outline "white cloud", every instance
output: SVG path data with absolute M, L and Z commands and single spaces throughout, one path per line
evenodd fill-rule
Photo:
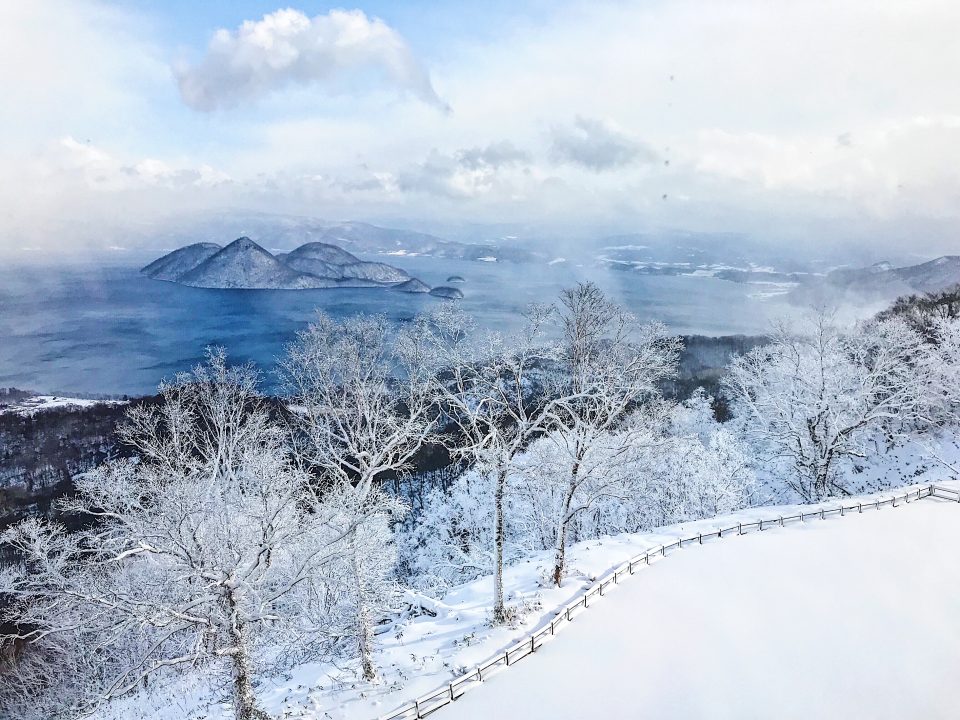
M 400 171 L 396 178 L 396 188 L 402 192 L 424 193 L 452 198 L 468 199 L 488 195 L 494 192 L 510 194 L 514 186 L 512 181 L 516 174 L 515 170 L 521 167 L 526 168 L 531 161 L 531 156 L 508 141 L 499 141 L 486 146 L 461 149 L 450 155 L 432 149 L 426 159 Z
M 427 72 L 416 59 L 404 38 L 379 18 L 369 18 L 360 10 L 332 10 L 327 14 L 310 18 L 297 10 L 285 9 L 266 15 L 259 21 L 245 21 L 236 31 L 218 30 L 211 40 L 205 56 L 197 65 L 180 65 L 175 71 L 183 101 L 195 110 L 206 111 L 235 106 L 247 101 L 252 101 L 291 85 L 328 85 L 346 75 L 372 70 L 379 71 L 390 83 L 429 104 L 448 109 L 436 93 Z
M 657 155 L 652 149 L 602 121 L 578 116 L 571 126 L 554 126 L 551 131 L 550 156 L 557 163 L 571 163 L 598 172 L 620 168 L 640 162 L 649 163 L 657 161 Z

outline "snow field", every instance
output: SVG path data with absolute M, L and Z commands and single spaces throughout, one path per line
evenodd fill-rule
M 697 552 L 681 553 L 626 583 L 599 609 L 578 616 L 558 642 L 545 644 L 534 659 L 511 668 L 441 711 L 452 720 L 480 718 L 742 718 L 782 717 L 787 718 L 957 718 L 953 686 L 960 667 L 960 566 L 955 559 L 960 536 L 960 514 L 954 502 L 924 499 L 896 512 L 869 510 L 837 522 L 815 522 L 736 537 L 729 543 L 708 542 Z

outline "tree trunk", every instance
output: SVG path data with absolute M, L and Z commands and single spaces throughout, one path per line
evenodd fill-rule
M 556 586 L 560 588 L 565 569 L 565 550 L 567 527 L 570 519 L 569 514 L 572 501 L 577 485 L 577 479 L 579 468 L 579 462 L 575 462 L 572 468 L 569 482 L 566 490 L 558 526 L 555 553 L 555 563 L 553 573 L 553 580 Z
M 373 660 L 373 626 L 366 597 L 366 588 L 362 571 L 353 538 L 349 547 L 351 567 L 354 578 L 356 597 L 356 635 L 357 647 L 361 662 L 362 671 L 364 680 L 372 683 L 378 680 L 377 668 Z
M 582 443 L 578 440 L 561 511 L 560 520 L 558 524 L 557 538 L 555 552 L 555 564 L 553 572 L 553 580 L 556 586 L 560 587 L 566 567 L 565 562 L 565 550 L 567 527 L 570 520 L 570 509 L 574 495 L 579 484 L 579 473 L 586 450 Z
M 558 531 L 557 545 L 555 553 L 555 563 L 553 571 L 553 581 L 556 586 L 560 588 L 565 568 L 565 548 L 566 526 L 566 520 L 563 520 Z
M 493 624 L 497 625 L 504 624 L 507 619 L 504 601 L 503 578 L 504 532 L 504 501 L 506 482 L 506 467 L 500 466 L 497 470 L 497 479 L 495 491 L 495 564 L 494 589 Z
M 230 612 L 230 636 L 234 651 L 232 658 L 232 664 L 234 695 L 234 707 L 236 720 L 270 720 L 270 715 L 258 707 L 253 686 L 251 667 L 244 624 L 237 616 L 237 606 L 232 590 L 228 590 L 226 597 L 227 604 Z

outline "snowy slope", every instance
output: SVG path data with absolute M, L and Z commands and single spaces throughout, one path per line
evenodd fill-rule
M 361 681 L 356 663 L 306 663 L 287 676 L 271 678 L 258 686 L 258 695 L 265 708 L 281 717 L 317 720 L 365 720 L 383 716 L 414 698 L 437 688 L 517 642 L 531 631 L 547 626 L 555 613 L 612 568 L 643 551 L 674 539 L 762 518 L 812 511 L 811 506 L 774 506 L 746 510 L 719 518 L 670 526 L 651 533 L 630 534 L 579 543 L 569 549 L 572 574 L 559 589 L 540 582 L 552 558 L 545 552 L 505 569 L 507 603 L 521 611 L 514 627 L 491 628 L 488 623 L 492 581 L 489 575 L 454 588 L 439 601 L 407 595 L 407 604 L 429 607 L 436 616 L 405 611 L 380 628 L 376 658 L 383 680 L 373 687 Z M 201 670 L 169 687 L 136 696 L 96 715 L 102 720 L 170 720 L 184 718 L 228 719 L 233 715 L 228 705 L 217 703 L 219 695 L 210 689 Z M 711 543 L 684 550 L 630 579 L 594 609 L 586 611 L 556 637 L 556 647 L 562 647 L 577 625 L 589 615 L 603 615 L 619 603 L 628 585 L 646 589 L 660 571 L 688 554 L 697 555 L 715 548 Z M 758 533 L 750 544 L 791 537 L 805 539 L 824 529 L 861 521 L 849 515 L 843 519 L 830 518 Z M 887 508 L 869 512 L 891 517 L 883 532 L 895 533 L 893 542 L 906 541 L 913 528 L 934 521 L 909 522 L 909 512 L 938 501 L 924 500 L 903 510 Z M 832 629 L 833 593 L 827 588 L 819 595 L 811 591 L 802 596 L 817 623 Z M 840 537 L 830 534 L 816 546 L 788 549 L 789 553 L 821 552 L 837 539 L 868 549 L 869 543 L 858 530 L 841 531 Z M 753 535 L 713 542 L 727 553 L 725 563 L 738 564 L 738 552 Z M 631 643 L 643 646 L 652 623 L 638 613 L 632 613 L 638 633 Z M 574 678 L 584 664 L 601 662 L 602 651 L 581 654 L 568 671 Z M 672 658 L 674 669 L 703 648 L 695 644 Z M 688 592 L 697 587 L 699 569 L 681 575 Z M 730 597 L 743 599 L 766 581 L 760 579 Z M 945 515 L 960 529 L 960 509 L 953 503 Z M 883 554 L 867 551 L 856 561 L 883 562 Z M 485 684 L 457 701 L 456 709 L 471 695 L 490 694 Z M 922 563 L 914 563 L 914 571 L 939 567 L 926 557 Z M 918 578 L 902 575 L 919 592 L 926 592 Z M 889 571 L 900 564 L 887 564 L 882 575 L 903 586 Z M 521 665 L 538 665 L 542 649 Z M 445 708 L 436 716 L 456 718 L 456 710 Z M 502 710 L 486 717 L 524 717 L 508 713 Z M 602 715 L 560 715 L 553 717 L 598 717 Z M 521 668 L 519 664 L 504 673 L 503 678 Z M 931 543 L 936 539 L 926 536 L 919 543 Z M 822 506 L 832 508 L 837 503 L 828 501 Z M 781 563 L 770 558 L 769 567 Z M 767 717 L 761 713 L 744 717 Z M 680 605 L 679 614 L 689 614 Z M 723 584 L 726 592 L 734 585 Z M 777 605 L 783 599 L 775 593 Z
M 960 511 L 953 502 L 923 500 L 897 510 L 876 511 L 832 521 L 810 523 L 798 530 L 777 528 L 680 553 L 624 584 L 592 611 L 583 613 L 558 639 L 539 649 L 536 656 L 497 675 L 440 712 L 448 720 L 486 720 L 493 717 L 545 720 L 559 718 L 874 718 L 956 718 L 958 711 L 953 689 L 960 667 L 960 568 L 954 552 L 960 543 Z
M 359 258 L 335 245 L 319 242 L 311 242 L 300 246 L 290 252 L 282 259 L 293 267 L 295 261 L 311 260 L 325 263 L 330 266 L 340 266 L 353 263 L 360 262 Z
M 301 246 L 287 254 L 277 257 L 283 262 L 294 269 L 324 277 L 339 279 L 357 279 L 374 281 L 380 283 L 397 283 L 409 280 L 411 276 L 403 270 L 384 263 L 363 261 L 339 247 L 325 243 L 313 242 Z
M 221 250 L 221 246 L 213 243 L 196 243 L 178 249 L 156 260 L 143 268 L 141 272 L 150 277 L 158 280 L 175 281 L 210 258 Z
M 384 263 L 374 262 L 357 262 L 341 266 L 341 271 L 344 278 L 352 278 L 370 280 L 382 283 L 400 283 L 411 279 L 410 275 L 401 269 Z
M 0 405 L 0 414 L 17 414 L 25 416 L 30 416 L 38 412 L 57 409 L 70 408 L 88 408 L 100 405 L 125 405 L 128 401 L 120 400 L 110 400 L 75 398 L 51 395 L 35 395 L 10 404 Z

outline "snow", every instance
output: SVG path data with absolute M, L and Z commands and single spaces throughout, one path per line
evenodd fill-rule
M 51 395 L 36 395 L 8 405 L 0 406 L 0 414 L 18 414 L 28 416 L 42 411 L 65 408 L 87 408 L 99 405 L 117 405 L 126 404 L 127 401 L 119 400 L 107 400 L 74 398 Z
M 705 716 L 732 717 L 755 697 L 757 704 L 742 717 L 757 717 L 761 699 L 787 718 L 801 697 L 808 704 L 822 701 L 820 684 L 830 673 L 817 667 L 826 661 L 849 664 L 840 675 L 843 680 L 869 682 L 868 671 L 886 679 L 899 671 L 903 688 L 921 682 L 915 677 L 935 666 L 960 670 L 944 639 L 960 634 L 960 570 L 939 571 L 960 537 L 960 506 L 924 499 L 896 509 L 865 510 L 863 515 L 810 521 L 684 548 L 629 579 L 558 634 L 556 642 L 463 696 L 437 716 L 457 720 L 478 717 L 566 718 L 571 717 L 636 717 L 640 708 L 650 717 L 704 717 L 701 701 L 720 703 Z M 830 500 L 820 505 L 756 507 L 713 519 L 677 524 L 649 533 L 625 534 L 577 543 L 569 549 L 571 574 L 558 589 L 542 581 L 553 557 L 546 551 L 504 569 L 508 605 L 523 608 L 515 627 L 489 627 L 492 577 L 486 576 L 454 588 L 438 601 L 407 592 L 404 605 L 427 609 L 437 616 L 406 611 L 379 628 L 375 660 L 381 671 L 380 685 L 363 684 L 355 664 L 308 663 L 258 686 L 258 697 L 267 710 L 281 717 L 308 720 L 368 720 L 385 715 L 484 662 L 550 622 L 556 612 L 617 565 L 650 548 L 721 527 L 838 506 Z M 176 685 L 137 695 L 95 715 L 98 720 L 168 720 L 203 717 L 212 720 L 232 719 L 232 710 L 210 691 L 200 670 Z M 586 684 L 609 676 L 631 691 L 608 700 Z M 572 697 L 550 706 L 555 688 L 570 688 Z M 885 493 L 844 499 L 845 505 L 891 497 Z M 889 717 L 937 717 L 936 712 L 902 713 L 903 705 L 889 705 L 902 711 Z M 954 625 L 930 625 L 952 608 Z M 704 689 L 699 698 L 689 697 L 688 681 Z M 923 606 L 922 618 L 904 616 L 905 609 Z M 857 707 L 853 717 L 884 717 Z M 790 651 L 777 650 L 771 638 L 784 639 Z M 873 628 L 883 628 L 864 646 L 859 644 Z M 564 710 L 538 715 L 540 706 Z M 806 675 L 794 679 L 795 668 L 802 667 Z M 674 702 L 680 702 L 684 712 L 670 710 Z M 738 689 L 749 681 L 751 695 Z M 640 685 L 639 676 L 657 679 Z M 811 718 L 824 715 L 806 708 Z M 931 678 L 915 686 L 933 686 Z M 546 659 L 550 670 L 538 669 Z
M 675 718 L 808 717 L 933 718 L 957 717 L 952 688 L 960 668 L 956 642 L 960 634 L 960 568 L 954 554 L 960 540 L 960 515 L 955 503 L 925 499 L 906 506 L 750 534 L 680 552 L 626 582 L 532 657 L 499 674 L 440 712 L 450 720 L 515 717 L 533 720 L 560 718 Z

